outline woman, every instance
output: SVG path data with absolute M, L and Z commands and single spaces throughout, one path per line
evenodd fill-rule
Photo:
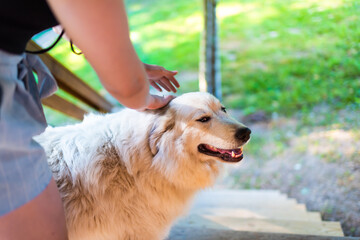
M 174 76 L 177 72 L 168 71 L 161 67 L 152 65 L 144 65 L 139 59 L 130 40 L 128 23 L 124 4 L 122 0 L 47 0 L 37 0 L 33 1 L 23 0 L 5 1 L 0 9 L 0 216 L 0 239 L 67 239 L 66 225 L 61 200 L 56 186 L 47 165 L 44 150 L 31 138 L 43 131 L 46 125 L 39 98 L 50 94 L 54 89 L 51 77 L 38 58 L 24 53 L 26 42 L 36 33 L 60 23 L 68 35 L 82 51 L 99 76 L 104 87 L 122 104 L 132 109 L 156 109 L 165 106 L 173 97 L 160 97 L 149 94 L 149 83 L 159 90 L 161 86 L 166 90 L 175 92 L 179 86 Z M 38 92 L 32 73 L 34 70 L 42 76 L 39 82 L 43 88 Z

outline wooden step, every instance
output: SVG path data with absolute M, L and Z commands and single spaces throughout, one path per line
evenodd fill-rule
M 191 209 L 190 214 L 203 215 L 225 216 L 241 218 L 264 219 L 291 220 L 295 220 L 317 222 L 321 222 L 321 215 L 317 212 L 298 212 L 294 210 L 289 210 L 285 209 L 283 210 L 279 209 L 275 210 L 270 208 L 265 208 L 261 207 L 257 208 L 246 208 L 195 208 Z
M 278 233 L 254 232 L 227 230 L 214 229 L 206 228 L 179 227 L 177 228 L 173 228 L 167 240 L 360 240 L 360 238 L 345 237 L 327 236 L 301 235 L 296 234 Z
M 179 227 L 184 228 L 190 227 L 200 229 L 204 228 L 208 229 L 233 230 L 241 231 L 260 232 L 284 233 L 291 234 L 303 234 L 308 235 L 331 236 L 343 236 L 340 224 L 337 222 L 316 222 L 306 221 L 270 219 L 263 219 L 243 218 L 223 216 L 205 215 L 196 215 L 192 214 L 181 220 L 173 227 L 175 228 Z
M 288 199 L 278 191 L 260 190 L 216 190 L 214 191 L 206 191 L 202 192 L 195 198 L 192 209 L 190 210 L 190 214 L 208 214 L 220 216 L 225 216 L 245 218 L 272 219 L 283 219 L 309 221 L 321 221 L 320 213 L 310 213 L 306 211 L 305 205 L 296 203 L 295 199 Z
M 192 229 L 198 231 L 207 232 L 207 230 L 215 231 L 232 231 L 262 233 L 269 233 L 290 234 L 311 236 L 315 235 L 320 236 L 337 236 L 339 237 L 344 236 L 339 222 L 322 222 L 318 212 L 307 212 L 304 204 L 298 204 L 295 199 L 290 199 L 278 191 L 266 190 L 210 190 L 202 192 L 194 199 L 194 203 L 187 217 L 180 219 L 171 231 L 177 231 L 177 229 Z M 199 238 L 184 238 L 182 239 L 200 239 Z
M 203 197 L 195 198 L 194 205 L 195 208 L 200 207 L 212 207 L 219 206 L 231 208 L 242 207 L 252 208 L 261 206 L 265 207 L 280 208 L 292 208 L 300 210 L 306 213 L 306 208 L 304 204 L 298 204 L 295 200 L 291 199 L 285 199 L 281 198 L 273 199 L 271 201 L 260 199 L 262 198 L 254 199 L 241 199 L 235 198 L 229 199 L 217 198 L 210 196 L 204 195 Z
M 199 193 L 195 199 L 194 207 L 204 207 L 223 206 L 230 207 L 253 206 L 265 205 L 272 206 L 276 206 L 289 205 L 293 204 L 295 205 L 298 203 L 293 199 L 289 199 L 285 196 L 281 194 L 277 191 L 261 190 L 256 191 L 252 190 L 247 191 L 241 190 L 242 191 L 232 190 L 218 190 L 214 191 L 208 190 Z

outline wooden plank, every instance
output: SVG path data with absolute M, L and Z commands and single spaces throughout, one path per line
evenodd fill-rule
M 84 115 L 88 113 L 86 111 L 71 103 L 55 94 L 47 98 L 43 99 L 42 98 L 42 103 L 47 106 L 63 113 L 69 116 L 79 120 L 83 120 L 84 116 Z
M 113 106 L 106 100 L 74 74 L 71 72 L 53 57 L 47 53 L 39 54 L 40 57 L 47 66 L 57 81 L 59 87 L 100 112 L 110 112 Z M 27 48 L 28 50 L 35 51 L 43 49 L 33 41 L 29 41 Z
M 360 240 L 360 238 L 347 237 L 327 236 L 301 235 L 295 234 L 276 233 L 256 232 L 241 231 L 213 229 L 206 228 L 178 227 L 171 230 L 168 240 L 231 240 Z
M 211 229 L 218 229 L 227 230 L 227 229 L 240 231 L 263 232 L 283 233 L 292 234 L 317 235 L 320 236 L 344 236 L 339 222 L 315 222 L 290 220 L 266 219 L 249 219 L 229 217 L 224 217 L 208 215 L 191 215 L 183 219 L 181 219 L 175 227 L 183 227 L 181 228 L 191 227 Z

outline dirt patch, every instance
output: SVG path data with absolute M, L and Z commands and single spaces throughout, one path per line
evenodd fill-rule
M 315 114 L 314 124 L 293 118 L 277 118 L 269 121 L 252 124 L 248 124 L 252 130 L 252 139 L 245 150 L 245 159 L 239 165 L 228 168 L 224 178 L 220 184 L 233 188 L 260 189 L 277 189 L 295 198 L 300 202 L 306 204 L 308 210 L 321 212 L 323 220 L 334 221 L 340 221 L 346 236 L 360 236 L 360 132 L 358 127 L 360 115 L 359 111 L 341 111 L 326 125 L 316 124 L 323 116 Z

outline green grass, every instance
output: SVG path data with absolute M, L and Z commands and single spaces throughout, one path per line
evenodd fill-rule
M 202 8 L 201 1 L 171 1 L 167 0 L 147 1 L 126 1 L 128 12 L 132 39 L 136 49 L 142 61 L 148 63 L 161 65 L 169 69 L 175 69 L 181 71 L 186 71 L 193 70 L 197 71 L 198 63 L 200 32 L 202 25 Z
M 270 112 L 278 112 L 284 114 L 291 114 L 299 110 L 307 111 L 319 103 L 325 102 L 337 108 L 341 108 L 356 102 L 359 106 L 360 90 L 360 63 L 358 59 L 360 55 L 360 44 L 359 5 L 354 1 L 283 1 L 279 0 L 265 1 L 239 1 L 238 6 L 250 9 L 224 19 L 221 23 L 222 29 L 221 38 L 225 47 L 227 41 L 238 41 L 238 49 L 226 49 L 222 55 L 222 70 L 225 100 L 230 106 L 243 108 L 249 113 L 260 109 Z M 232 1 L 222 1 L 225 4 Z M 230 60 L 228 54 L 232 54 Z
M 218 9 L 221 49 L 223 91 L 225 104 L 230 107 L 243 109 L 246 114 L 261 110 L 291 115 L 299 110 L 305 113 L 311 111 L 313 107 L 321 103 L 331 104 L 336 110 L 352 104 L 360 106 L 360 29 L 359 18 L 360 6 L 356 0 L 315 1 L 311 0 L 300 1 L 264 0 L 224 0 L 219 2 Z M 181 71 L 197 71 L 200 33 L 202 25 L 202 10 L 201 1 L 169 1 L 165 0 L 148 2 L 139 0 L 127 1 L 131 28 L 135 37 L 134 41 L 140 57 L 145 61 Z M 197 84 L 187 85 L 185 91 L 197 91 Z
M 260 110 L 282 114 L 291 115 L 300 111 L 306 115 L 317 105 L 325 103 L 337 110 L 351 105 L 357 112 L 360 106 L 360 3 L 356 0 L 334 0 L 328 1 L 300 0 L 220 0 L 217 8 L 221 51 L 221 67 L 224 102 L 228 107 L 242 109 L 247 114 Z M 169 69 L 181 72 L 198 72 L 199 48 L 202 25 L 202 1 L 184 0 L 180 1 L 160 0 L 155 1 L 135 0 L 126 0 L 132 40 L 142 61 L 163 66 Z M 90 65 L 83 58 L 70 53 L 68 44 L 63 41 L 51 53 L 78 75 L 99 91 L 102 87 Z M 198 90 L 197 81 L 178 78 L 182 86 L 180 93 Z
M 355 1 L 285 1 L 279 0 L 265 1 L 261 0 L 249 1 L 219 0 L 218 13 L 220 31 L 224 102 L 231 107 L 244 109 L 245 113 L 251 113 L 258 110 L 291 114 L 300 109 L 306 112 L 319 103 L 325 102 L 337 108 L 342 108 L 353 102 L 360 106 L 360 63 L 357 59 L 360 55 L 360 45 L 359 4 Z M 128 1 L 131 28 L 136 38 L 135 42 L 140 56 L 146 61 L 182 71 L 197 71 L 198 61 L 200 31 L 202 24 L 200 1 L 185 1 L 173 2 L 162 0 L 149 3 L 142 1 Z M 197 85 L 192 84 L 186 91 L 197 91 Z

